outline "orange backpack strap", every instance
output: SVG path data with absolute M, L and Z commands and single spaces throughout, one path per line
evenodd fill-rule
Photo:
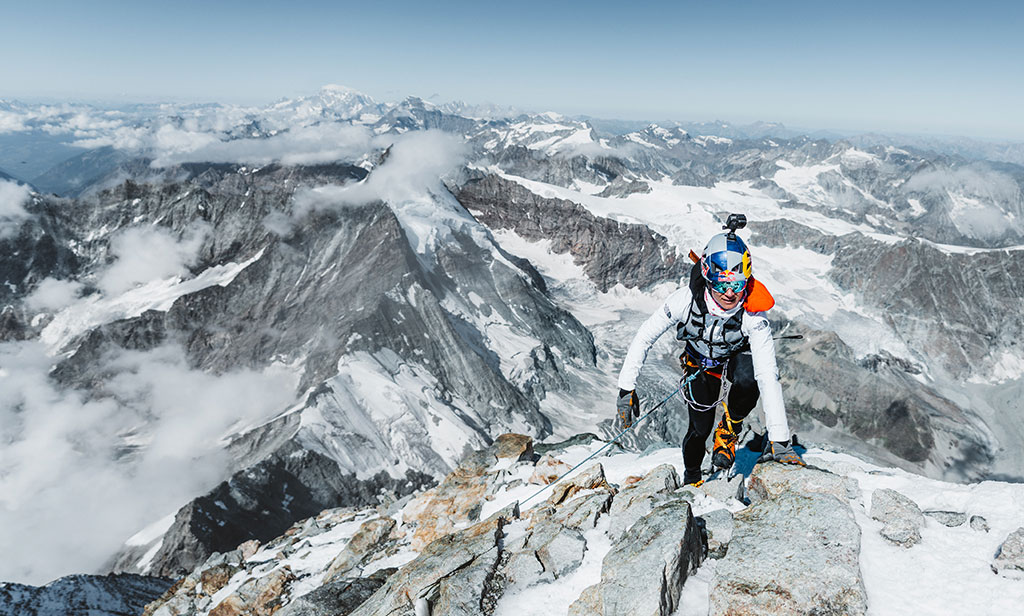
M 762 312 L 767 311 L 775 305 L 775 300 L 771 294 L 764 285 L 755 279 L 751 277 L 751 288 L 744 302 L 744 307 L 747 312 Z
M 689 257 L 694 264 L 698 263 L 700 259 L 693 250 L 689 250 Z

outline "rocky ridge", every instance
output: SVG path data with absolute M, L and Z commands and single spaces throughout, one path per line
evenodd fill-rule
M 691 614 L 866 614 L 874 587 L 877 600 L 885 597 L 874 575 L 866 579 L 861 568 L 881 566 L 878 549 L 861 537 L 865 532 L 888 534 L 868 519 L 861 480 L 874 481 L 852 458 L 809 452 L 809 468 L 760 463 L 735 479 L 711 478 L 702 487 L 679 486 L 677 450 L 659 450 L 646 459 L 632 454 L 606 455 L 584 464 L 577 472 L 552 486 L 541 467 L 560 459 L 574 464 L 602 444 L 577 440 L 544 447 L 543 464 L 530 437 L 509 434 L 469 456 L 436 487 L 387 506 L 367 509 L 330 509 L 301 522 L 263 546 L 245 545 L 230 553 L 214 555 L 146 609 L 146 616 L 197 614 L 468 614 Z M 991 557 L 991 582 L 1009 590 L 1017 570 L 1019 531 L 1004 542 L 999 558 Z M 920 545 L 887 550 L 927 550 L 945 543 L 937 521 Z M 738 464 L 748 470 L 756 455 L 743 449 Z
M 115 574 L 104 576 L 77 575 L 61 578 L 41 587 L 0 582 L 0 614 L 7 616 L 66 616 L 70 614 L 86 614 L 90 616 L 118 616 L 141 613 L 145 606 L 170 588 L 172 580 L 165 578 L 127 574 Z

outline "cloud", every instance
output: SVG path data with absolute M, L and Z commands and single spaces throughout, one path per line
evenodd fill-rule
M 280 366 L 261 371 L 241 370 L 218 376 L 191 369 L 181 348 L 163 347 L 146 353 L 128 352 L 112 359 L 109 365 L 118 373 L 107 384 L 117 398 L 92 399 L 76 391 L 57 388 L 48 378 L 52 360 L 38 342 L 0 343 L 0 461 L 0 554 L 0 580 L 39 584 L 70 573 L 96 572 L 125 539 L 150 523 L 177 510 L 191 498 L 212 488 L 229 471 L 220 440 L 235 429 L 261 423 L 294 402 L 295 377 Z
M 50 278 L 45 278 L 30 295 L 25 298 L 24 302 L 27 309 L 54 313 L 72 304 L 78 297 L 84 285 L 80 282 Z
M 30 130 L 30 127 L 26 124 L 24 115 L 12 111 L 0 109 L 0 134 L 15 132 L 20 132 Z
M 328 186 L 300 191 L 295 196 L 293 202 L 293 217 L 299 218 L 314 210 L 366 204 L 377 201 L 383 201 L 392 205 L 417 198 L 439 187 L 442 178 L 464 161 L 469 151 L 467 145 L 462 138 L 438 131 L 418 131 L 390 137 L 388 141 L 376 140 L 378 144 L 390 147 L 386 160 L 362 181 L 344 186 Z
M 0 180 L 0 238 L 7 237 L 15 234 L 23 221 L 31 215 L 24 208 L 25 203 L 30 199 L 31 191 L 27 185 L 22 185 L 12 181 Z
M 107 296 L 120 294 L 140 284 L 173 276 L 186 276 L 190 265 L 194 264 L 209 228 L 204 226 L 196 226 L 180 241 L 163 227 L 134 227 L 121 232 L 112 240 L 110 250 L 116 260 L 99 275 L 98 286 Z
M 930 170 L 915 174 L 903 186 L 904 193 L 922 193 L 938 195 L 949 199 L 950 207 L 948 213 L 958 230 L 968 236 L 985 240 L 997 240 L 1011 231 L 1024 232 L 1020 216 L 1024 211 L 1024 195 L 1020 186 L 1012 177 L 981 165 L 972 165 L 954 169 Z
M 930 170 L 918 173 L 911 177 L 904 186 L 906 191 L 927 192 L 957 191 L 967 195 L 995 201 L 1005 202 L 1020 198 L 1021 189 L 1011 176 L 980 166 L 965 166 L 955 169 Z
M 162 139 L 157 139 L 153 146 L 159 153 L 152 166 L 163 167 L 184 162 L 226 162 L 262 165 L 277 161 L 287 165 L 314 164 L 357 158 L 370 149 L 372 133 L 364 127 L 338 123 L 330 123 L 315 126 L 298 128 L 267 138 L 224 141 L 215 138 L 202 141 L 201 136 L 209 136 L 204 133 L 193 133 L 181 134 L 166 130 Z

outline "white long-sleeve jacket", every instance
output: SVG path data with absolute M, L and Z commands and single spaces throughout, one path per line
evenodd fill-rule
M 749 312 L 739 306 L 736 310 L 743 310 L 741 322 L 741 333 L 748 338 L 749 342 L 755 379 L 759 389 L 769 437 L 772 441 L 788 441 L 790 435 L 781 386 L 779 380 L 774 345 L 770 323 L 763 312 Z M 692 296 L 690 288 L 683 286 L 667 298 L 661 307 L 644 322 L 633 339 L 622 366 L 618 381 L 619 388 L 628 391 L 635 389 L 636 381 L 650 349 L 662 334 L 688 318 Z M 715 336 L 715 328 L 711 327 L 710 335 Z M 735 313 L 730 310 L 728 317 Z

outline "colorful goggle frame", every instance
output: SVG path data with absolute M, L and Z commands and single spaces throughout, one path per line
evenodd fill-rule
M 724 294 L 730 289 L 739 295 L 745 288 L 747 283 L 747 279 L 739 279 L 741 280 L 727 281 L 721 281 L 709 283 L 713 291 Z

